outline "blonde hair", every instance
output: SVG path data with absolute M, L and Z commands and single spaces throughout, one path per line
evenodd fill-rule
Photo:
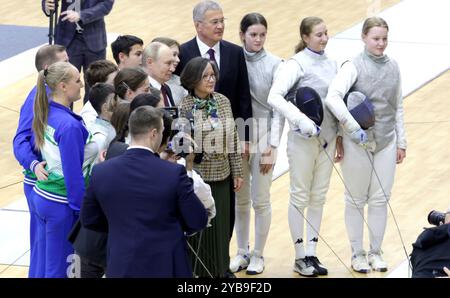
M 302 20 L 300 26 L 299 31 L 300 29 L 300 40 L 298 44 L 296 45 L 295 49 L 295 53 L 297 53 L 301 51 L 307 47 L 306 43 L 303 39 L 303 35 L 309 35 L 312 33 L 313 27 L 324 22 L 322 18 L 311 16 L 313 17 L 307 17 Z
M 47 70 L 41 70 L 39 73 L 37 83 L 37 91 L 34 103 L 34 115 L 32 127 L 35 138 L 35 148 L 39 150 L 43 148 L 45 129 L 47 125 L 48 118 L 49 104 L 46 88 L 46 83 L 52 92 L 54 92 L 61 81 L 67 83 L 73 76 L 70 70 L 74 68 L 69 62 L 57 62 L 49 66 Z
M 362 29 L 362 33 L 363 35 L 367 35 L 367 34 L 371 28 L 375 27 L 379 27 L 386 28 L 388 32 L 389 30 L 389 28 L 387 22 L 383 19 L 379 17 L 369 17 L 371 18 L 367 18 L 364 23 Z

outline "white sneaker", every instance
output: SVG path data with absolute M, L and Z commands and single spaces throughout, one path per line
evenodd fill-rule
M 371 267 L 369 265 L 367 261 L 366 254 L 365 252 L 362 252 L 352 257 L 351 265 L 353 270 L 360 273 L 368 273 L 371 271 Z
M 264 270 L 264 259 L 262 256 L 258 256 L 254 255 L 250 258 L 250 262 L 247 269 L 246 274 L 250 275 L 254 275 L 262 273 Z
M 386 272 L 388 270 L 387 265 L 387 264 L 382 258 L 380 254 L 369 254 L 368 258 L 368 262 L 374 271 L 382 272 Z
M 318 274 L 317 270 L 316 270 L 311 262 L 306 257 L 304 258 L 300 258 L 295 260 L 294 266 L 293 270 L 303 276 L 312 277 L 316 277 Z
M 230 261 L 230 265 L 229 268 L 232 273 L 235 273 L 247 268 L 249 264 L 250 260 L 248 256 L 249 255 L 244 255 L 238 254 Z

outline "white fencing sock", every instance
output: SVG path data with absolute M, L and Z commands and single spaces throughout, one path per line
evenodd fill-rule
M 363 242 L 364 220 L 364 208 L 357 208 L 349 204 L 345 204 L 345 219 L 346 227 L 351 246 L 353 254 L 363 251 Z
M 297 259 L 305 257 L 305 253 L 303 236 L 304 224 L 304 218 L 303 214 L 304 208 L 298 208 L 294 207 L 291 203 L 289 203 L 288 212 L 288 221 L 290 229 L 291 236 L 295 247 L 295 258 Z
M 260 209 L 255 210 L 255 239 L 254 250 L 259 252 L 261 256 L 262 255 L 268 236 L 269 231 L 271 223 L 272 211 L 269 204 L 268 208 Z
M 386 227 L 387 219 L 387 205 L 385 204 L 380 206 L 368 206 L 368 223 L 370 227 L 369 235 L 370 243 L 370 253 L 380 253 Z
M 249 249 L 249 238 L 250 216 L 250 205 L 247 206 L 247 208 L 241 208 L 236 205 L 235 224 L 235 230 L 238 248 L 243 251 L 244 249 L 248 255 Z
M 323 207 L 308 207 L 307 214 L 307 224 L 306 231 L 307 237 L 306 256 L 316 256 L 316 249 L 318 240 L 318 236 L 320 229 L 322 219 Z

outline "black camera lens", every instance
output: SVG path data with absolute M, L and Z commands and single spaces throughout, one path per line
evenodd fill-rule
M 445 222 L 445 213 L 440 212 L 435 210 L 433 210 L 428 214 L 428 218 L 427 218 L 429 223 L 436 226 L 439 226 L 440 224 Z

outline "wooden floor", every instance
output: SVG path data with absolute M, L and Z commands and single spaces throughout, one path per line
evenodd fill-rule
M 431 209 L 445 210 L 450 203 L 450 167 L 447 163 L 450 159 L 450 143 L 448 137 L 450 130 L 450 110 L 448 106 L 450 78 L 450 70 L 405 99 L 405 123 L 408 141 L 407 157 L 403 165 L 398 167 L 391 202 L 408 254 L 412 243 L 426 224 L 426 216 Z M 238 43 L 238 27 L 241 17 L 247 12 L 258 11 L 267 17 L 269 25 L 269 34 L 266 49 L 284 58 L 291 56 L 298 39 L 298 23 L 304 16 L 315 15 L 322 17 L 326 22 L 331 36 L 363 20 L 375 8 L 383 9 L 396 4 L 400 0 L 371 1 L 380 5 L 371 7 L 368 0 L 329 0 L 262 0 L 235 1 L 221 1 L 226 19 L 225 39 Z M 158 36 L 168 36 L 183 42 L 193 37 L 195 33 L 192 22 L 192 9 L 196 1 L 167 0 L 163 1 L 121 0 L 116 2 L 112 12 L 106 19 L 107 31 L 124 34 L 132 34 L 142 37 L 146 43 Z M 18 112 L 27 93 L 35 83 L 37 76 L 31 75 L 18 82 L 0 90 L 0 168 L 5 169 L 0 177 L 0 208 L 5 206 L 23 196 L 21 170 L 12 154 L 12 140 L 17 126 Z M 382 277 L 387 274 L 375 273 L 364 276 L 349 271 L 350 250 L 344 224 L 343 185 L 334 172 L 326 203 L 318 250 L 318 254 L 329 269 L 329 277 Z M 294 254 L 287 222 L 289 176 L 285 175 L 274 182 L 271 192 L 273 212 L 272 225 L 265 252 L 266 270 L 260 277 L 299 277 L 292 270 Z M 47 26 L 49 21 L 41 13 L 39 3 L 34 0 L 22 0 L 20 6 L 10 1 L 0 6 L 0 24 Z M 390 213 L 383 249 L 390 268 L 396 268 L 406 257 L 397 231 Z M 7 268 L 0 264 L 0 277 L 26 277 L 27 267 L 14 266 Z M 236 246 L 234 238 L 231 247 L 231 255 L 235 254 Z M 78 103 L 76 110 L 81 109 Z M 240 273 L 241 278 L 247 276 Z

